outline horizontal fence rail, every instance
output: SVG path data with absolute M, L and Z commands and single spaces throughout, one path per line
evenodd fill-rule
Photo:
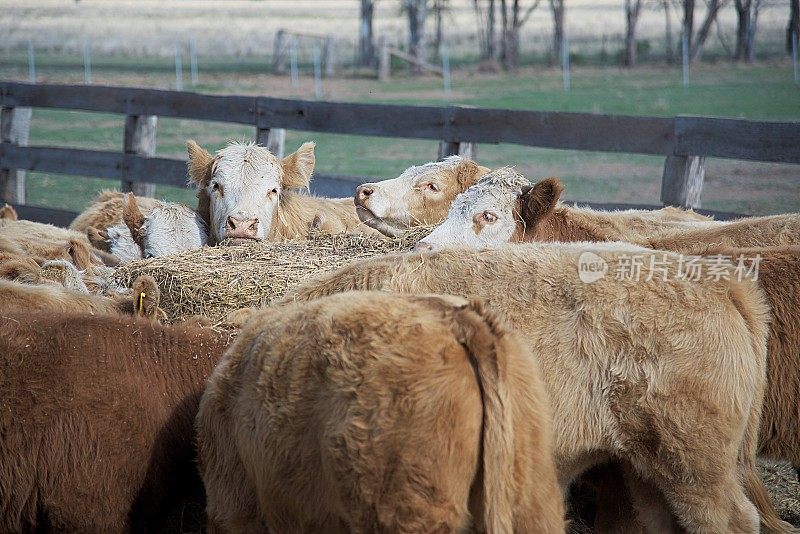
M 151 135 L 154 144 L 155 116 L 252 125 L 258 141 L 278 154 L 283 152 L 283 130 L 434 140 L 440 142 L 439 157 L 453 154 L 474 155 L 476 143 L 506 143 L 543 148 L 639 154 L 665 156 L 661 201 L 665 204 L 699 208 L 703 182 L 705 157 L 800 164 L 800 123 L 683 116 L 671 118 L 474 108 L 459 106 L 420 106 L 323 102 L 234 95 L 225 96 L 139 88 L 74 85 L 42 85 L 0 81 L 0 105 L 3 109 L 3 133 L 0 139 L 0 193 L 6 201 L 18 201 L 9 190 L 24 191 L 24 175 L 12 173 L 25 170 L 107 178 L 121 181 L 124 188 L 148 184 L 186 186 L 186 161 L 152 156 L 155 147 L 141 141 Z M 123 114 L 126 118 L 126 151 L 118 152 L 27 145 L 27 124 L 19 126 L 20 117 L 30 119 L 30 113 L 15 113 L 31 107 Z M 371 179 L 318 173 L 312 182 L 312 192 L 328 196 L 349 196 L 357 184 Z M 21 136 L 12 132 L 23 129 Z

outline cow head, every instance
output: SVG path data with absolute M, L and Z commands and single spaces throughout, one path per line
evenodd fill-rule
M 315 163 L 314 142 L 304 143 L 296 152 L 280 160 L 267 149 L 254 143 L 231 143 L 213 156 L 190 139 L 187 143 L 189 155 L 189 179 L 198 189 L 198 210 L 209 224 L 210 242 L 217 243 L 227 238 L 262 240 L 269 236 L 283 189 L 308 187 Z
M 444 219 L 451 204 L 457 195 L 476 183 L 480 177 L 490 170 L 468 159 L 458 156 L 451 156 L 442 161 L 411 167 L 396 178 L 375 183 L 365 183 L 357 188 L 354 200 L 359 219 L 369 226 L 391 237 L 399 236 L 410 227 L 437 223 Z
M 513 241 L 521 240 L 537 228 L 554 210 L 563 188 L 557 179 L 549 178 L 531 186 L 525 177 L 508 168 L 503 168 L 485 175 L 477 184 L 458 196 L 451 207 L 446 220 L 429 235 L 414 246 L 416 250 L 428 250 L 451 246 L 467 246 L 473 248 L 491 248 Z
M 205 223 L 197 213 L 182 205 L 171 203 L 157 204 L 146 217 L 139 209 L 134 194 L 128 194 L 123 213 L 123 219 L 130 232 L 131 237 L 141 251 L 141 256 L 145 258 L 156 257 L 174 254 L 182 251 L 201 247 L 208 243 L 208 233 Z

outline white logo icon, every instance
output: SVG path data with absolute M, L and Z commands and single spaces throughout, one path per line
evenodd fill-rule
M 580 280 L 585 283 L 591 283 L 603 278 L 608 271 L 608 264 L 603 258 L 592 252 L 583 252 L 578 259 L 578 272 Z

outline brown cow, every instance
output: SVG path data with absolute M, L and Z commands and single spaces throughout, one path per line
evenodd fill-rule
M 475 186 L 456 199 L 445 222 L 417 244 L 417 250 L 429 250 L 444 246 L 493 247 L 509 242 L 523 242 L 626 241 L 650 247 L 690 253 L 701 253 L 706 245 L 731 247 L 774 246 L 800 244 L 800 216 L 794 214 L 765 217 L 752 217 L 730 222 L 702 221 L 662 221 L 642 213 L 604 212 L 581 208 L 569 208 L 558 201 L 564 187 L 555 178 L 547 179 L 529 187 L 525 178 L 509 169 L 500 169 L 487 175 Z
M 411 227 L 440 223 L 446 216 L 449 208 L 456 196 L 477 182 L 489 169 L 461 156 L 452 156 L 440 161 L 412 167 L 405 170 L 399 177 L 374 183 L 364 183 L 356 189 L 354 200 L 359 218 L 367 225 L 390 237 L 396 237 L 404 233 Z
M 166 327 L 128 317 L 97 317 L 23 312 L 5 313 L 0 318 L 0 512 L 0 532 L 28 532 L 41 531 L 113 533 L 158 531 L 163 514 L 186 494 L 201 488 L 194 465 L 193 423 L 204 382 L 223 352 L 228 338 L 209 329 Z
M 387 256 L 356 263 L 322 276 L 297 290 L 293 298 L 305 300 L 348 290 L 375 290 L 450 294 L 484 299 L 520 332 L 537 360 L 553 406 L 555 448 L 559 477 L 564 487 L 589 467 L 611 458 L 626 458 L 638 477 L 651 481 L 673 509 L 683 527 L 694 532 L 757 532 L 756 506 L 766 527 L 779 532 L 786 528 L 773 510 L 754 465 L 765 380 L 768 306 L 753 280 L 704 279 L 694 282 L 679 276 L 678 255 L 652 251 L 622 243 L 593 249 L 585 244 L 523 245 L 483 251 L 459 249 L 416 255 Z M 636 255 L 644 262 L 667 259 L 664 282 L 604 275 L 625 270 L 626 258 Z M 746 499 L 743 485 L 756 507 Z M 583 270 L 585 261 L 594 267 Z
M 314 143 L 306 142 L 294 153 L 280 160 L 267 149 L 252 143 L 231 143 L 213 156 L 190 139 L 187 143 L 189 155 L 189 179 L 198 189 L 198 213 L 207 215 L 210 243 L 217 243 L 226 238 L 264 240 L 277 240 L 307 237 L 312 226 L 323 233 L 355 232 L 381 234 L 360 222 L 351 198 L 333 199 L 310 196 L 293 190 L 308 188 L 315 163 Z
M 553 462 L 549 406 L 535 365 L 513 334 L 480 304 L 450 297 L 356 292 L 259 312 L 249 321 L 210 378 L 200 406 L 197 421 L 200 468 L 207 491 L 210 532 L 320 532 L 462 532 L 473 522 L 488 533 L 531 532 L 564 532 L 563 504 Z
M 95 315 L 118 315 L 122 314 L 140 316 L 153 320 L 161 319 L 159 308 L 160 292 L 153 277 L 145 275 L 137 278 L 134 282 L 131 296 L 108 297 L 90 294 L 70 289 L 56 283 L 37 285 L 4 279 L 0 279 L 0 313 L 6 314 L 26 312 L 45 311 L 57 313 L 85 313 Z M 29 269 L 25 273 L 26 278 L 16 275 L 17 280 L 41 282 L 41 271 L 37 273 Z

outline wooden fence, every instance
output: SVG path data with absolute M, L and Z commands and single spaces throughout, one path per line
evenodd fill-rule
M 122 189 L 152 195 L 152 184 L 186 186 L 186 161 L 155 157 L 155 132 L 158 116 L 253 125 L 255 140 L 282 155 L 285 129 L 356 135 L 438 140 L 440 157 L 458 153 L 473 155 L 477 143 L 511 143 L 525 146 L 573 150 L 658 155 L 665 157 L 660 200 L 666 205 L 700 208 L 705 157 L 800 164 L 800 122 L 771 122 L 685 116 L 669 118 L 471 108 L 454 106 L 438 107 L 321 102 L 250 96 L 225 96 L 136 88 L 71 85 L 42 85 L 0 82 L 0 104 L 2 111 L 0 134 L 0 200 L 20 206 L 22 216 L 63 224 L 73 213 L 25 205 L 24 170 L 106 178 L 120 181 Z M 31 107 L 125 114 L 124 149 L 120 152 L 41 146 L 28 146 Z M 315 174 L 312 191 L 329 196 L 350 196 L 357 184 L 369 179 L 346 176 Z

